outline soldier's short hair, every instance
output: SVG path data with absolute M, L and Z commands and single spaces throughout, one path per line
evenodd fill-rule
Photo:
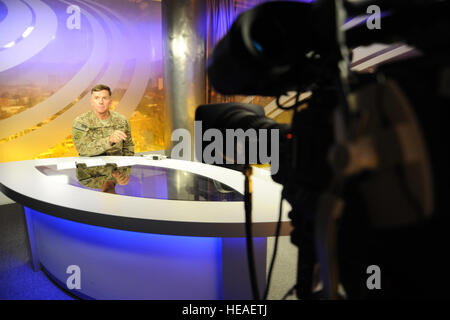
M 103 84 L 98 84 L 94 86 L 91 90 L 91 96 L 93 92 L 97 92 L 99 91 L 106 90 L 108 91 L 110 96 L 111 96 L 111 89 L 107 86 Z

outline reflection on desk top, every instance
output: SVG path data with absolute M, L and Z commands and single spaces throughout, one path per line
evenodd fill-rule
M 119 167 L 114 164 L 108 164 L 101 166 L 88 167 L 84 164 L 78 164 L 76 168 L 57 170 L 57 165 L 46 165 L 36 166 L 36 169 L 48 176 L 56 176 L 61 177 L 61 182 L 77 187 L 127 196 L 158 199 L 175 200 L 204 201 L 243 201 L 243 195 L 236 190 L 216 180 L 204 176 L 181 170 L 161 167 L 138 165 Z

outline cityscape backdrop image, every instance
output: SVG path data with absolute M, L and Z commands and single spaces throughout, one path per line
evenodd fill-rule
M 136 152 L 163 149 L 165 145 L 163 138 L 164 118 L 162 66 L 161 1 L 115 1 L 13 0 L 0 0 L 0 162 L 51 157 L 78 156 L 71 138 L 72 121 L 78 115 L 90 110 L 90 88 L 99 82 L 112 87 L 112 109 L 129 118 Z

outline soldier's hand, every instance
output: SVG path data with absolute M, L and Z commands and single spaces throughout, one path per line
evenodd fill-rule
M 115 193 L 115 183 L 113 181 L 109 180 L 102 185 L 101 190 L 102 192 Z
M 115 130 L 111 135 L 109 138 L 109 142 L 112 144 L 120 142 L 122 140 L 126 140 L 127 136 L 124 132 L 119 130 Z
M 115 171 L 111 173 L 113 174 L 112 175 L 116 180 L 119 185 L 125 185 L 129 183 L 130 177 L 129 176 L 119 172 L 120 171 Z

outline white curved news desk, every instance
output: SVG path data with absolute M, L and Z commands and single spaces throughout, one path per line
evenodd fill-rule
M 92 158 L 59 158 L 0 163 L 0 189 L 4 194 L 24 206 L 34 267 L 37 271 L 41 267 L 62 287 L 83 298 L 106 299 L 251 299 L 245 245 L 245 218 L 243 201 L 244 177 L 240 172 L 200 163 L 172 159 L 152 160 L 142 157 L 96 157 Z M 254 167 L 252 225 L 259 285 L 261 292 L 265 285 L 266 259 L 266 238 L 274 235 L 278 218 L 281 186 L 273 182 L 268 171 Z M 124 186 L 116 185 L 116 195 L 85 187 L 77 181 L 75 163 L 86 163 L 88 167 L 111 162 L 119 167 L 131 166 L 130 182 Z M 283 206 L 281 235 L 289 234 L 291 227 L 287 214 L 290 207 L 286 201 Z M 79 267 L 80 288 L 69 289 L 76 283 L 71 265 Z

